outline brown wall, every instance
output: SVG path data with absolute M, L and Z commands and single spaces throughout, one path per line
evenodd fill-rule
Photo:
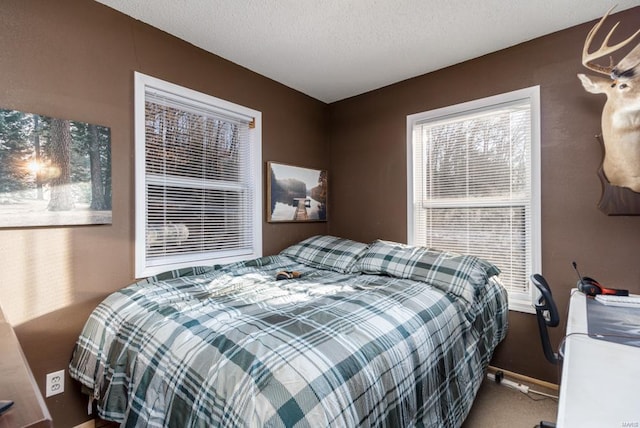
M 406 119 L 407 115 L 536 85 L 541 87 L 542 227 L 542 249 L 543 273 L 549 281 L 564 320 L 570 288 L 575 287 L 576 277 L 570 262 L 576 260 L 582 273 L 596 278 L 606 285 L 640 292 L 640 268 L 637 251 L 640 240 L 640 217 L 613 217 L 604 215 L 597 207 L 602 188 L 596 174 L 601 161 L 602 152 L 594 136 L 600 132 L 600 112 L 605 99 L 585 92 L 576 76 L 578 72 L 590 74 L 581 65 L 582 42 L 593 23 L 572 28 L 470 61 L 330 105 L 330 135 L 332 192 L 330 198 L 333 215 L 328 232 L 366 242 L 378 238 L 406 242 L 406 173 Z M 500 346 L 491 364 L 537 378 L 557 382 L 557 371 L 543 357 L 534 316 L 511 311 L 509 336 Z M 637 28 L 640 6 L 613 16 L 612 21 L 622 20 L 619 35 L 628 37 Z M 552 340 L 559 342 L 564 326 L 553 332 Z
M 329 154 L 326 142 L 326 104 L 309 97 L 206 52 L 93 1 L 85 0 L 3 0 L 0 20 L 0 107 L 109 126 L 112 132 L 113 224 L 104 226 L 0 229 L 0 302 L 8 319 L 14 326 L 37 381 L 43 390 L 46 373 L 67 367 L 73 345 L 90 311 L 105 295 L 130 283 L 134 276 L 133 72 L 138 71 L 261 111 L 263 115 L 263 162 L 272 160 L 320 169 L 329 168 Z M 67 378 L 66 392 L 46 400 L 57 427 L 68 427 L 86 420 L 86 400 L 80 397 L 76 383 Z M 305 237 L 327 231 L 327 223 L 265 225 L 263 229 L 264 253 L 271 254 Z

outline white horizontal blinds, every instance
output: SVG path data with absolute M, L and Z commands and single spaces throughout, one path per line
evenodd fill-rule
M 416 123 L 413 130 L 414 152 L 414 233 L 417 244 L 479 256 L 492 262 L 502 269 L 501 280 L 511 292 L 528 293 L 528 274 L 531 270 L 530 220 L 531 212 L 531 114 L 530 103 L 526 100 L 451 117 L 445 117 Z
M 153 90 L 145 93 L 145 144 L 146 240 L 145 251 L 147 264 L 153 266 L 155 262 L 165 265 L 170 261 L 207 259 L 252 253 L 253 249 L 252 219 L 253 181 L 250 164 L 249 118 L 234 117 L 202 106 L 184 99 L 177 100 Z

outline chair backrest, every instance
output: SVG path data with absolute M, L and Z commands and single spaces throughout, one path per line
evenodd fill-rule
M 548 361 L 556 365 L 559 361 L 558 354 L 553 351 L 549 337 L 547 327 L 557 327 L 559 323 L 559 316 L 557 308 L 552 296 L 550 288 L 547 282 L 543 276 L 539 274 L 533 274 L 530 278 L 532 282 L 540 292 L 541 294 L 535 306 L 539 331 L 545 356 Z

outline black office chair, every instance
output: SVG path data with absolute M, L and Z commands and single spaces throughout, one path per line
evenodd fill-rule
M 550 341 L 547 327 L 557 327 L 559 323 L 559 314 L 549 286 L 547 282 L 543 276 L 539 274 L 533 274 L 530 278 L 532 282 L 540 292 L 541 294 L 535 306 L 539 331 L 543 349 L 546 359 L 553 364 L 558 364 L 560 360 L 559 355 L 554 352 Z M 538 428 L 552 428 L 557 426 L 553 423 L 541 421 Z
M 558 364 L 559 360 L 558 354 L 554 352 L 549 337 L 547 327 L 557 327 L 559 323 L 559 314 L 549 286 L 547 282 L 543 276 L 539 274 L 533 274 L 530 278 L 532 282 L 541 293 L 539 298 L 535 307 L 540 335 L 543 349 L 546 359 L 553 364 Z

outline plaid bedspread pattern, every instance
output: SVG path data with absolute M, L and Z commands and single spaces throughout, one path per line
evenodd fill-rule
M 69 373 L 92 391 L 101 418 L 121 422 L 123 426 L 180 427 L 401 427 L 405 426 L 458 427 L 466 417 L 494 348 L 506 334 L 506 292 L 494 279 L 474 303 L 473 317 L 455 298 L 423 282 L 372 275 L 353 275 L 318 270 L 296 263 L 284 256 L 273 256 L 215 269 L 199 269 L 199 274 L 141 281 L 109 296 L 90 316 L 74 350 Z M 304 277 L 295 280 L 273 281 L 278 270 L 300 270 Z
M 337 272 L 346 273 L 351 273 L 359 256 L 367 250 L 367 244 L 343 238 L 327 235 L 317 235 L 306 239 L 283 250 L 280 254 L 285 255 L 299 262 L 316 268 L 332 270 Z
M 380 240 L 375 240 L 360 257 L 354 270 L 372 274 L 380 274 L 426 282 L 437 287 L 446 292 L 451 293 L 466 300 L 469 304 L 473 303 L 474 296 L 482 292 L 489 277 L 500 274 L 500 270 L 490 263 L 471 255 L 465 255 L 423 247 L 410 246 L 399 243 Z

